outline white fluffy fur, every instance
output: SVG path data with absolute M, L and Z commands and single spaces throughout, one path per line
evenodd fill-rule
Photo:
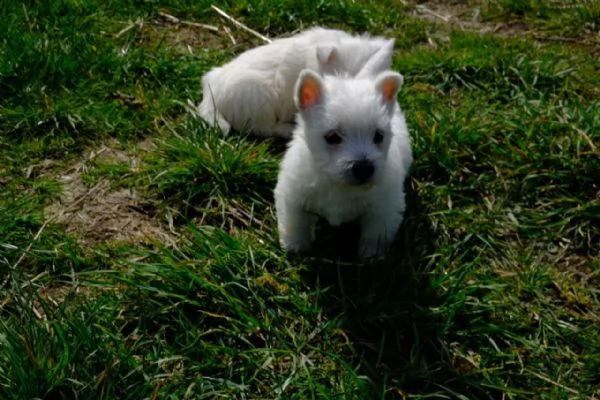
M 210 124 L 219 127 L 226 133 L 232 129 L 239 130 L 249 130 L 258 135 L 289 137 L 294 129 L 295 108 L 293 101 L 294 86 L 300 72 L 307 67 L 321 74 L 346 73 L 353 76 L 360 71 L 374 53 L 383 48 L 388 49 L 389 56 L 383 62 L 373 66 L 374 73 L 389 69 L 394 42 L 379 37 L 353 36 L 342 31 L 316 27 L 292 37 L 275 40 L 269 44 L 252 49 L 243 53 L 229 63 L 211 70 L 202 78 L 203 98 L 198 108 L 200 116 Z
M 297 127 L 281 164 L 275 191 L 275 201 L 280 241 L 285 251 L 298 252 L 309 249 L 314 238 L 314 227 L 318 216 L 324 218 L 333 226 L 359 219 L 361 227 L 359 254 L 364 258 L 382 255 L 394 238 L 402 221 L 405 208 L 404 181 L 412 162 L 412 151 L 404 116 L 396 100 L 396 95 L 403 81 L 402 75 L 390 71 L 384 72 L 375 77 L 361 75 L 354 77 L 321 76 L 306 69 L 300 75 L 295 91 L 295 101 L 298 106 Z M 354 182 L 350 168 L 353 162 L 361 159 L 368 159 L 375 168 L 374 176 L 366 185 Z M 315 104 L 303 104 L 302 95 L 303 88 L 311 83 L 317 86 L 318 98 Z M 333 130 L 339 130 L 344 142 L 333 146 L 326 142 L 324 136 Z M 397 83 L 387 102 L 384 96 L 383 83 L 390 82 Z M 373 140 L 375 129 L 383 131 L 383 141 L 377 145 Z

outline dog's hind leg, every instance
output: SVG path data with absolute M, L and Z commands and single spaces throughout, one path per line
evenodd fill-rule
M 276 136 L 281 137 L 287 139 L 291 139 L 293 132 L 295 128 L 295 124 L 293 123 L 284 123 L 282 122 L 275 125 L 273 130 L 273 134 Z

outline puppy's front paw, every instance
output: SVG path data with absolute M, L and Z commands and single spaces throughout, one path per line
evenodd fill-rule
M 314 226 L 315 218 L 297 207 L 290 206 L 289 202 L 276 195 L 276 205 L 278 221 L 278 227 L 280 242 L 283 249 L 288 252 L 297 253 L 303 252 L 309 250 L 314 237 Z M 280 179 L 278 186 L 283 183 Z
M 295 253 L 301 253 L 310 250 L 311 244 L 310 237 L 288 237 L 290 236 L 281 238 L 280 242 L 282 247 L 286 252 Z
M 384 244 L 379 241 L 369 241 L 361 240 L 359 247 L 359 257 L 363 260 L 370 260 L 378 258 L 383 258 L 388 246 Z

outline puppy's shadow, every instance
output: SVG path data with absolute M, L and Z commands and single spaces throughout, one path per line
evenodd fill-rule
M 410 190 L 407 193 L 407 214 L 396 240 L 385 260 L 368 264 L 361 264 L 356 256 L 358 238 L 360 234 L 358 226 L 353 224 L 335 228 L 321 226 L 317 233 L 317 248 L 311 253 L 315 256 L 307 261 L 308 265 L 304 278 L 310 285 L 328 289 L 323 291 L 320 300 L 329 318 L 338 321 L 354 345 L 354 353 L 347 355 L 347 361 L 352 365 L 360 365 L 360 372 L 368 376 L 375 386 L 373 390 L 379 393 L 385 388 L 388 393 L 425 393 L 438 392 L 441 384 L 459 393 L 467 389 L 453 367 L 444 343 L 445 318 L 437 311 L 438 299 L 431 264 L 435 249 L 435 235 L 429 219 L 424 213 L 416 193 Z

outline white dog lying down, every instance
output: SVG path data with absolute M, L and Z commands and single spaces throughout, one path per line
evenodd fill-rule
M 314 229 L 317 217 L 323 217 L 333 226 L 359 219 L 361 228 L 359 255 L 364 258 L 383 255 L 394 238 L 403 219 L 405 208 L 404 181 L 412 162 L 412 151 L 404 116 L 395 98 L 403 83 L 403 77 L 396 72 L 384 71 L 374 76 L 369 69 L 377 64 L 377 54 L 363 72 L 354 77 L 322 76 L 310 70 L 302 70 L 293 94 L 298 110 L 297 126 L 281 164 L 275 191 L 275 203 L 280 241 L 285 251 L 300 252 L 309 249 L 314 238 Z
M 356 75 L 376 52 L 385 47 L 387 55 L 371 68 L 375 74 L 391 67 L 394 40 L 388 40 L 380 37 L 354 36 L 342 31 L 315 27 L 295 36 L 275 40 L 271 43 L 247 51 L 223 66 L 214 68 L 202 77 L 203 99 L 198 108 L 200 116 L 213 126 L 218 126 L 227 134 L 231 129 L 240 130 L 248 130 L 258 135 L 290 137 L 294 128 L 294 86 L 301 71 L 306 68 L 310 69 L 320 74 L 339 74 Z

